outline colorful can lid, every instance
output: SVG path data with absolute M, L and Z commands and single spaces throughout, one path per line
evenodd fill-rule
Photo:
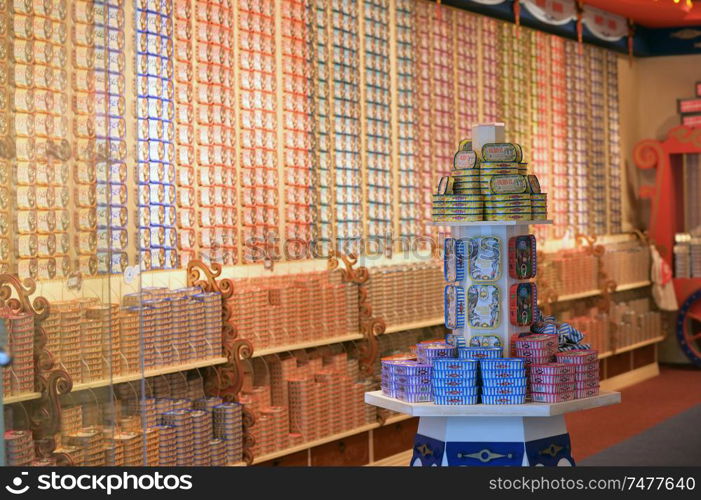
M 460 140 L 458 149 L 464 151 L 472 151 L 472 143 L 471 139 L 463 139 L 461 140 Z
M 465 324 L 465 291 L 461 286 L 453 285 L 447 285 L 444 290 L 445 324 L 447 328 L 452 329 L 462 328 Z
M 406 360 L 388 360 L 381 363 L 384 365 L 388 365 L 393 373 L 400 375 L 431 375 L 431 365 L 420 363 L 416 361 Z
M 471 150 L 459 150 L 454 154 L 453 165 L 453 169 L 474 169 L 478 164 L 477 154 Z
M 447 282 L 458 282 L 463 280 L 465 275 L 465 243 L 463 240 L 451 238 L 447 238 L 444 242 L 444 277 Z
M 510 320 L 512 325 L 519 326 L 530 326 L 533 322 L 536 315 L 537 307 L 537 288 L 535 283 L 529 282 L 513 284 L 510 289 Z
M 486 162 L 521 162 L 523 155 L 521 146 L 513 143 L 488 143 L 483 145 L 481 153 L 481 159 Z
M 511 278 L 521 280 L 535 278 L 537 271 L 537 263 L 536 240 L 534 235 L 520 235 L 509 238 L 509 273 Z
M 536 175 L 527 175 L 527 178 L 529 187 L 529 191 L 532 193 L 537 194 L 541 193 L 541 188 L 538 179 Z
M 447 195 L 453 193 L 453 187 L 454 179 L 449 176 L 443 176 L 440 180 L 438 185 L 437 192 L 438 195 Z
M 494 175 L 489 180 L 489 193 L 501 195 L 514 194 L 522 194 L 528 192 L 528 186 L 525 176 L 518 174 L 512 175 Z

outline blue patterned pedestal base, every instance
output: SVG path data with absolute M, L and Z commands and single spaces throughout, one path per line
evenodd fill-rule
M 553 417 L 500 417 L 494 418 L 466 417 L 421 417 L 419 425 L 419 429 L 414 442 L 413 454 L 410 465 L 419 466 L 574 466 L 569 435 L 566 430 L 563 416 Z

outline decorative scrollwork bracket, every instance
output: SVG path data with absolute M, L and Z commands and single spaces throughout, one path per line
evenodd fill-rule
M 347 256 L 331 249 L 328 264 L 328 269 L 333 270 L 338 269 L 340 264 L 339 257 L 344 266 L 341 270 L 343 281 L 358 285 L 359 326 L 366 342 L 359 347 L 361 372 L 367 376 L 372 376 L 374 367 L 379 351 L 377 337 L 385 332 L 386 324 L 384 320 L 373 316 L 372 307 L 369 301 L 367 285 L 370 278 L 369 270 L 364 266 L 354 267 L 358 261 L 358 257 L 352 254 Z

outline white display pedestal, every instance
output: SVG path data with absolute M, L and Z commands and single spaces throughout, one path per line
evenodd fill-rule
M 420 418 L 410 466 L 571 466 L 575 465 L 564 417 L 565 413 L 620 403 L 620 393 L 613 392 L 602 393 L 596 396 L 560 403 L 530 403 L 515 405 L 488 405 L 442 406 L 431 403 L 408 403 L 383 395 L 380 390 L 364 394 L 366 403 Z
M 620 393 L 610 392 L 591 397 L 553 404 L 531 403 L 512 405 L 487 405 L 443 406 L 430 403 L 408 403 L 382 395 L 381 391 L 367 392 L 364 399 L 367 403 L 421 418 L 415 439 L 411 466 L 571 466 L 575 465 L 564 417 L 565 413 L 620 403 Z M 552 224 L 549 220 L 526 221 L 488 221 L 453 223 L 433 223 L 440 226 L 450 225 L 452 238 L 465 239 L 483 236 L 498 237 L 501 243 L 501 273 L 498 279 L 488 283 L 498 286 L 501 294 L 500 322 L 497 328 L 489 330 L 471 327 L 467 317 L 464 328 L 452 330 L 454 334 L 463 336 L 467 344 L 473 335 L 497 335 L 500 339 L 507 358 L 511 336 L 529 329 L 515 326 L 510 322 L 509 305 L 509 292 L 512 285 L 521 282 L 510 277 L 508 270 L 508 242 L 511 237 L 529 234 L 529 224 Z M 467 271 L 459 284 L 466 291 L 473 283 Z

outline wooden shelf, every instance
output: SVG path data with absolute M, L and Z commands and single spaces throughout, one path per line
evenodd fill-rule
M 599 359 L 604 359 L 610 357 L 614 355 L 623 353 L 638 349 L 650 345 L 655 344 L 664 340 L 665 336 L 660 336 L 649 339 L 633 344 L 619 348 L 618 348 L 613 351 L 608 351 L 599 355 Z
M 2 401 L 3 404 L 12 404 L 27 401 L 39 399 L 41 398 L 41 393 L 35 392 L 29 392 L 31 393 L 26 393 L 10 396 L 3 396 Z
M 399 453 L 371 463 L 367 464 L 366 463 L 366 467 L 399 467 L 408 466 L 411 462 L 413 454 L 413 448 Z
M 565 295 L 558 296 L 557 303 L 601 295 L 601 290 L 597 289 Z M 651 281 L 640 281 L 621 285 L 617 287 L 614 293 L 645 287 L 651 285 Z
M 258 357 L 277 353 L 309 348 L 333 344 L 363 339 L 363 336 L 360 332 L 343 336 L 331 337 L 320 339 L 297 343 L 284 345 L 277 347 L 266 348 L 258 350 L 254 350 L 252 357 Z
M 246 463 L 242 461 L 241 461 L 230 464 L 227 464 L 226 467 L 242 467 L 246 466 Z
M 357 434 L 381 427 L 380 423 L 370 423 L 345 431 L 327 436 L 295 446 L 263 455 L 254 458 L 253 464 L 261 463 L 311 448 Z M 388 425 L 409 419 L 411 416 L 403 414 L 391 417 L 386 420 L 384 425 Z
M 441 316 L 433 318 L 426 320 L 417 321 L 415 322 L 392 325 L 386 328 L 384 334 L 388 334 L 403 331 L 441 325 L 444 324 L 444 317 L 442 314 Z
M 508 405 L 486 405 L 482 404 L 470 405 L 438 405 L 431 403 L 410 403 L 386 396 L 381 391 L 365 392 L 365 399 L 366 403 L 414 416 L 427 417 L 548 417 L 593 408 L 620 403 L 621 399 L 619 392 L 602 392 L 596 396 L 558 403 L 531 403 Z
M 163 367 L 147 370 L 142 373 L 140 372 L 124 375 L 115 376 L 108 379 L 101 379 L 89 382 L 74 384 L 71 392 L 75 393 L 79 391 L 98 388 L 115 384 L 139 380 L 145 378 L 191 370 L 210 366 L 214 366 L 224 364 L 228 361 L 224 356 L 210 359 L 195 361 L 185 364 L 173 366 Z
M 433 222 L 426 224 L 432 226 L 459 226 L 463 227 L 468 226 L 506 226 L 529 225 L 546 225 L 553 224 L 553 220 L 542 220 L 517 220 L 495 221 L 481 221 L 459 222 Z

